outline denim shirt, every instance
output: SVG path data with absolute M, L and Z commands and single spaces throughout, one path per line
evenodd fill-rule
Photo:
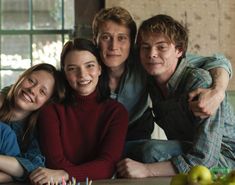
M 189 64 L 199 68 L 202 68 L 206 70 L 210 70 L 219 67 L 223 68 L 228 72 L 230 79 L 233 75 L 232 66 L 230 62 L 224 55 L 220 54 L 215 54 L 211 56 L 207 57 L 204 57 L 188 53 L 186 55 L 187 60 L 189 63 Z
M 123 104 L 128 111 L 129 115 L 129 126 L 127 136 L 128 139 L 131 130 L 133 132 L 138 132 L 137 134 L 138 136 L 134 139 L 142 139 L 151 138 L 151 134 L 153 130 L 154 126 L 154 122 L 152 118 L 147 119 L 142 117 L 146 117 L 145 113 L 150 105 L 150 101 L 148 99 L 147 82 L 146 73 L 143 68 L 136 54 L 132 56 L 134 57 L 129 57 L 126 63 L 126 69 L 120 81 L 119 87 L 116 92 L 112 92 L 110 97 L 118 101 Z M 195 66 L 205 68 L 203 69 L 209 70 L 217 67 L 221 67 L 225 69 L 229 74 L 231 78 L 232 75 L 232 67 L 230 61 L 222 55 L 218 54 L 210 57 L 203 57 L 195 55 L 189 54 L 188 53 L 187 58 L 188 62 Z M 148 114 L 149 118 L 152 116 Z
M 15 133 L 10 127 L 10 126 L 2 122 L 0 122 L 0 155 L 2 155 L 15 156 L 20 154 L 20 150 L 19 147 Z
M 173 164 L 179 172 L 186 173 L 192 166 L 200 164 L 209 167 L 220 167 L 235 168 L 235 115 L 232 106 L 228 103 L 226 97 L 223 102 L 222 102 L 215 115 L 202 119 L 194 116 L 188 105 L 188 93 L 193 90 L 200 87 L 202 88 L 206 88 L 210 87 L 212 80 L 208 71 L 190 66 L 186 60 L 182 60 L 173 75 L 167 83 L 168 96 L 163 97 L 153 78 L 150 79 L 149 84 L 150 93 L 153 104 L 153 110 L 156 118 L 156 122 L 162 127 L 165 132 L 168 139 L 173 140 L 186 141 L 192 144 L 192 147 L 182 155 L 177 156 L 170 159 Z
M 44 167 L 45 165 L 45 160 L 44 156 L 42 156 L 39 146 L 36 136 L 36 134 L 31 134 L 30 141 L 26 151 L 21 153 L 20 155 L 16 156 L 16 158 L 21 165 L 22 165 L 25 170 L 24 176 L 20 178 L 15 178 L 18 180 L 22 181 L 26 179 L 29 174 L 31 172 L 39 167 Z M 24 124 L 23 122 L 12 122 L 8 124 L 12 127 L 11 128 L 15 131 L 17 137 L 18 143 L 20 147 L 20 148 L 22 152 L 22 139 Z

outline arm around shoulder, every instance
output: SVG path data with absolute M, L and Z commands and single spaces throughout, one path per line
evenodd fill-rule
M 225 96 L 225 92 L 227 88 L 229 81 L 229 74 L 231 77 L 232 71 L 232 70 L 230 62 L 224 57 L 221 56 L 216 58 L 216 57 L 212 59 L 208 59 L 209 62 L 208 67 L 209 65 L 208 70 L 210 70 L 210 73 L 212 77 L 213 82 L 210 88 L 198 88 L 195 90 L 189 93 L 189 97 L 190 107 L 195 116 L 202 118 L 205 118 L 214 114 L 223 100 Z M 198 97 L 196 101 L 192 101 L 196 98 L 194 97 Z M 216 64 L 213 64 L 213 60 L 214 62 Z M 223 64 L 218 64 L 219 62 Z

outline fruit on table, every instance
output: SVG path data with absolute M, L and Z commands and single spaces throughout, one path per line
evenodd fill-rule
M 206 167 L 202 165 L 196 165 L 198 166 L 193 166 L 188 173 L 181 173 L 176 175 L 172 177 L 170 184 L 171 185 L 235 185 L 235 170 L 233 170 L 225 168 L 213 168 L 210 170 Z
M 179 173 L 181 174 L 178 174 L 172 177 L 170 184 L 171 185 L 187 185 L 188 181 L 187 180 L 187 174 L 183 173 Z
M 190 184 L 194 184 L 207 185 L 211 183 L 212 183 L 212 176 L 210 170 L 206 167 L 202 165 L 198 165 L 193 167 L 192 167 L 188 174 L 188 183 Z

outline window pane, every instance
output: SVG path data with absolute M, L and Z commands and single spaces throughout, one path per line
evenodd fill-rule
M 74 21 L 74 0 L 65 0 L 64 3 L 64 15 L 65 25 L 65 29 L 73 29 L 75 19 Z
M 33 0 L 33 24 L 34 22 L 33 28 L 36 29 L 61 29 L 62 27 L 62 14 L 61 7 L 62 5 L 61 0 Z
M 20 69 L 24 69 L 28 68 L 30 65 L 30 54 L 29 56 L 30 51 L 29 36 L 21 35 L 10 35 L 6 36 L 2 35 L 1 38 L 1 67 L 2 69 L 7 68 Z
M 1 71 L 1 90 L 4 87 L 8 86 L 14 83 L 16 83 L 14 82 L 18 79 L 19 75 L 23 72 L 21 71 L 16 71 L 8 70 L 5 70 Z
M 29 5 L 28 0 L 16 0 L 14 1 L 10 0 L 2 0 L 2 10 L 1 8 L 2 28 L 0 29 L 29 29 Z
M 60 55 L 62 48 L 62 39 L 61 35 L 37 35 L 33 37 L 33 64 L 41 63 L 44 62 L 49 63 L 53 65 L 58 68 L 59 68 L 60 64 L 59 66 Z

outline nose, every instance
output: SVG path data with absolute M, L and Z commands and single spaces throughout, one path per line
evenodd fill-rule
M 149 58 L 154 58 L 158 57 L 158 52 L 153 46 L 149 51 Z
M 110 41 L 109 48 L 112 50 L 116 50 L 118 47 L 118 40 L 114 38 L 113 37 Z
M 86 76 L 86 70 L 84 68 L 80 68 L 79 70 L 78 68 L 77 75 L 78 77 L 82 77 Z
M 29 88 L 29 92 L 34 95 L 35 95 L 35 93 L 39 91 L 39 88 L 37 84 L 35 84 Z

